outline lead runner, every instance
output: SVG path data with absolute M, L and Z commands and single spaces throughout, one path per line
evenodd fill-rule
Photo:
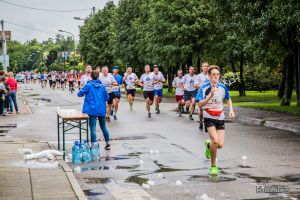
M 223 84 L 219 82 L 220 73 L 220 69 L 217 65 L 213 65 L 208 69 L 208 73 L 210 81 L 211 82 L 204 85 L 199 89 L 196 99 L 199 103 L 199 107 L 203 109 L 204 119 L 204 124 L 207 129 L 210 139 L 205 141 L 205 147 L 206 149 L 205 154 L 207 159 L 211 159 L 211 166 L 209 170 L 209 175 L 217 175 L 221 172 L 216 165 L 217 149 L 221 149 L 224 145 L 225 127 L 224 120 L 225 116 L 223 110 L 223 101 L 226 100 L 227 102 L 227 106 L 230 108 L 229 115 L 230 118 L 234 118 L 235 114 L 233 110 L 232 103 L 227 87 Z

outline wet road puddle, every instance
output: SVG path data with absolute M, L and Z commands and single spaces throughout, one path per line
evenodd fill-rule
M 79 167 L 74 167 L 73 170 L 74 173 L 82 173 L 90 171 L 94 171 L 111 170 L 131 170 L 136 169 L 140 166 L 138 165 L 134 165 L 126 166 L 119 165 L 115 166 L 95 166 L 83 167 L 77 166 Z
M 25 95 L 31 97 L 40 96 L 40 94 L 27 94 L 29 95 Z
M 0 125 L 0 128 L 17 128 L 17 123 L 12 123 L 14 124 L 8 124 Z
M 4 136 L 6 135 L 2 133 L 8 133 L 8 130 L 0 130 L 0 134 L 2 134 L 0 136 Z
M 108 178 L 87 178 L 83 179 L 85 180 L 87 184 L 103 184 L 114 183 L 114 181 L 112 179 Z
M 46 102 L 51 102 L 51 99 L 45 98 L 34 98 L 34 100 L 36 100 Z
M 126 140 L 142 140 L 148 138 L 144 136 L 130 136 L 128 137 L 122 137 L 114 138 L 110 139 L 113 141 Z
M 130 159 L 128 157 L 120 156 L 111 156 L 113 157 L 109 156 L 101 156 L 100 159 L 100 161 L 106 161 L 121 160 L 125 160 Z
M 235 173 L 236 177 L 241 178 L 247 178 L 255 180 L 256 183 L 267 183 L 271 181 L 273 179 L 270 177 L 263 177 L 255 176 L 245 173 Z
M 86 197 L 87 196 L 90 198 L 95 199 L 93 198 L 98 198 L 100 196 L 104 194 L 100 192 L 93 192 L 90 190 L 83 190 L 83 191 Z
M 289 174 L 284 176 L 276 177 L 272 177 L 254 176 L 247 173 L 235 173 L 235 176 L 239 178 L 247 178 L 252 179 L 257 183 L 261 183 L 278 182 L 289 182 L 300 183 L 300 174 Z
M 135 175 L 137 176 L 132 176 L 126 179 L 125 182 L 135 183 L 141 186 L 143 183 L 147 183 L 149 179 L 145 178 L 138 177 L 141 175 Z
M 187 179 L 189 181 L 194 183 L 211 182 L 224 182 L 233 181 L 237 180 L 235 178 L 225 177 L 221 175 L 219 176 L 200 175 L 194 175 Z

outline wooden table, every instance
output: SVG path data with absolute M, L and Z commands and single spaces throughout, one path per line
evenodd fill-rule
M 79 130 L 79 137 L 80 143 L 82 140 L 82 132 L 85 132 L 87 141 L 88 141 L 89 135 L 89 126 L 88 128 L 89 120 L 89 116 L 81 112 L 75 110 L 67 109 L 57 110 L 57 120 L 58 140 L 58 148 L 60 151 L 60 129 L 62 129 L 63 141 L 63 145 L 64 159 L 65 157 L 65 135 L 68 134 L 78 134 L 78 132 L 74 133 L 69 132 L 77 127 Z

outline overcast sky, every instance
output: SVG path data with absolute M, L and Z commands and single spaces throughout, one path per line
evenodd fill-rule
M 18 24 L 35 29 L 40 29 L 47 32 L 54 32 L 52 33 L 48 33 L 40 32 L 28 29 L 5 23 L 5 30 L 9 30 L 12 31 L 12 39 L 24 42 L 31 39 L 35 38 L 39 41 L 47 40 L 49 38 L 55 38 L 55 34 L 60 29 L 71 32 L 75 35 L 75 40 L 79 41 L 79 30 L 78 26 L 83 25 L 83 21 L 74 20 L 73 18 L 77 16 L 78 17 L 84 18 L 90 14 L 92 10 L 76 12 L 60 13 L 54 12 L 50 12 L 34 10 L 23 8 L 11 5 L 5 3 L 0 0 L 0 20 L 6 20 L 13 23 Z M 96 7 L 96 10 L 104 7 L 104 5 L 110 0 L 3 0 L 12 3 L 29 7 L 39 8 L 43 9 L 60 10 L 75 10 L 86 9 Z M 114 0 L 115 4 L 117 4 L 118 0 Z

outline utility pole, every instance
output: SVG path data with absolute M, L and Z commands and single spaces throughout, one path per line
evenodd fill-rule
M 95 13 L 95 7 L 93 7 L 92 10 L 93 16 Z
M 7 55 L 6 44 L 6 38 L 4 30 L 4 20 L 1 21 L 2 35 L 2 49 L 3 63 L 2 63 L 3 65 L 3 69 L 6 74 L 7 72 L 7 68 L 6 59 Z

